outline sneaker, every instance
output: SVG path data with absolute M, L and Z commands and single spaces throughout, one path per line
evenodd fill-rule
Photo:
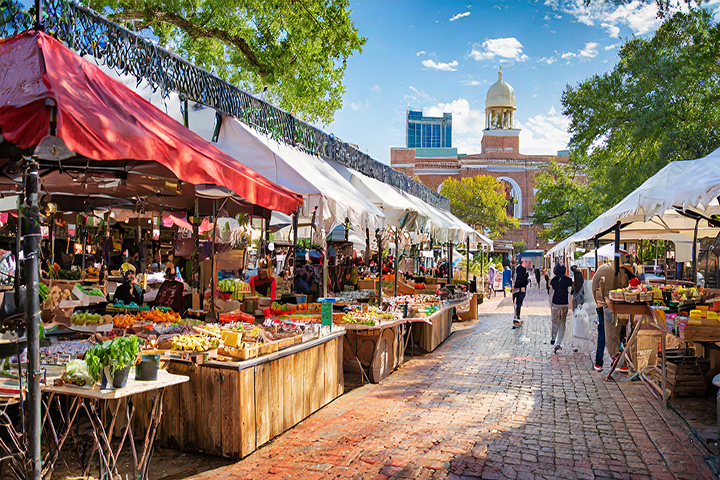
M 556 354 L 560 351 L 562 350 L 562 346 L 560 345 L 556 345 L 554 349 L 554 353 L 556 353 Z
M 603 368 L 603 367 L 596 364 L 594 366 L 594 370 L 597 372 L 602 372 Z
M 555 344 L 555 338 L 551 338 L 550 344 L 553 345 Z

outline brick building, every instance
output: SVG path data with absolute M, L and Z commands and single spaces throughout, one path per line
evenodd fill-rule
M 495 242 L 495 251 L 507 252 L 512 248 L 512 242 L 524 241 L 529 249 L 548 249 L 549 245 L 542 241 L 538 233 L 543 227 L 532 225 L 535 195 L 534 177 L 554 158 L 561 163 L 568 162 L 568 151 L 560 151 L 555 155 L 525 155 L 520 153 L 519 136 L 521 130 L 514 127 L 514 118 L 516 107 L 514 88 L 503 81 L 501 69 L 498 74 L 498 81 L 488 89 L 485 105 L 486 123 L 481 142 L 481 152 L 473 154 L 459 154 L 455 148 L 391 148 L 391 166 L 412 177 L 417 176 L 424 184 L 439 191 L 442 182 L 448 178 L 457 179 L 479 175 L 491 175 L 502 182 L 509 200 L 508 214 L 519 219 L 520 227 Z

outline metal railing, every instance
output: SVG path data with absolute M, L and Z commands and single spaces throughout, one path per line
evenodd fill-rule
M 376 160 L 347 143 L 256 97 L 129 30 L 114 23 L 92 10 L 65 0 L 42 0 L 45 31 L 82 54 L 91 54 L 97 62 L 124 74 L 131 75 L 164 93 L 175 92 L 183 98 L 212 108 L 224 114 L 233 116 L 265 134 L 310 153 L 331 159 L 418 197 L 432 204 L 449 210 L 449 201 L 426 186 Z M 0 36 L 11 36 L 34 27 L 34 13 L 6 0 L 0 0 Z

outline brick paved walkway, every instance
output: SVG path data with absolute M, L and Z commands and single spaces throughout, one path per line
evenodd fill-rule
M 642 384 L 604 382 L 602 374 L 593 372 L 589 357 L 571 353 L 553 355 L 549 344 L 550 324 L 547 297 L 532 290 L 524 310 L 525 326 L 520 330 L 511 330 L 511 299 L 496 298 L 482 306 L 479 323 L 452 335 L 436 352 L 410 361 L 379 385 L 365 385 L 346 394 L 270 444 L 234 465 L 209 472 L 195 478 L 257 479 L 262 478 L 389 478 L 509 478 L 516 479 L 595 478 L 712 478 L 702 461 L 705 453 L 698 448 L 673 414 L 662 411 Z

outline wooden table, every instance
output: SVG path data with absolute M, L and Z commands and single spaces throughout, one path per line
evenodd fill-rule
M 118 458 L 127 440 L 131 448 L 134 462 L 134 471 L 133 478 L 146 479 L 154 441 L 163 413 L 163 398 L 167 388 L 187 382 L 190 378 L 180 375 L 174 375 L 164 370 L 159 370 L 157 381 L 147 381 L 135 380 L 134 369 L 131 369 L 130 377 L 125 388 L 103 390 L 77 387 L 72 385 L 45 386 L 43 390 L 45 411 L 42 429 L 48 433 L 48 452 L 44 460 L 42 476 L 51 476 L 56 462 L 82 408 L 90 421 L 94 444 L 83 475 L 88 477 L 94 453 L 98 453 L 100 461 L 100 478 L 115 478 L 119 476 L 117 468 Z M 150 413 L 150 420 L 147 425 L 142 452 L 136 451 L 132 428 L 136 408 L 129 400 L 137 395 L 155 393 L 155 401 Z M 67 396 L 67 413 L 61 416 L 61 423 L 56 427 L 49 412 L 54 399 L 59 407 L 61 406 L 58 396 Z M 114 428 L 121 414 L 125 423 L 118 446 L 114 448 L 112 443 Z M 109 421 L 105 413 L 108 409 L 112 414 Z
M 377 383 L 384 379 L 404 361 L 404 355 L 409 339 L 408 319 L 399 319 L 389 322 L 383 322 L 379 325 L 372 326 L 357 324 L 342 325 L 347 330 L 344 339 L 344 368 L 352 372 L 358 372 L 363 375 L 363 379 L 371 383 Z
M 664 406 L 667 407 L 666 373 L 666 341 L 667 327 L 664 314 L 659 308 L 650 306 L 645 303 L 617 302 L 607 299 L 608 309 L 613 313 L 613 322 L 615 322 L 618 315 L 629 315 L 631 326 L 635 316 L 640 316 L 640 320 L 635 323 L 631 335 L 625 343 L 625 347 L 621 354 L 614 359 L 610 370 L 605 381 L 610 380 L 616 368 L 621 368 L 625 361 L 637 372 L 639 376 L 652 390 L 659 394 Z M 661 332 L 661 367 L 662 377 L 660 391 L 652 379 L 648 379 L 643 372 L 638 370 L 630 358 L 630 346 L 642 329 Z
M 453 310 L 467 301 L 466 299 L 452 300 L 441 306 L 438 310 L 428 317 L 419 317 L 406 319 L 412 324 L 412 335 L 417 345 L 423 350 L 427 352 L 432 352 L 446 339 L 450 336 L 452 327 L 452 318 Z

